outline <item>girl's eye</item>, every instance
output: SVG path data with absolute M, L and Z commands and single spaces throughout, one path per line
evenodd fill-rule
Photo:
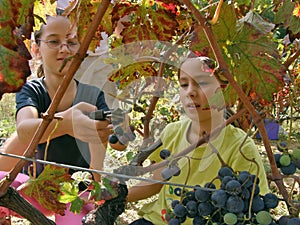
M 180 83 L 180 87 L 187 87 L 189 85 L 186 83 Z
M 198 85 L 201 86 L 205 86 L 209 84 L 208 82 L 198 82 Z
M 60 44 L 60 41 L 58 40 L 48 40 L 47 42 L 51 44 Z
M 67 44 L 71 46 L 75 46 L 78 45 L 78 41 L 76 40 L 69 40 L 68 39 Z

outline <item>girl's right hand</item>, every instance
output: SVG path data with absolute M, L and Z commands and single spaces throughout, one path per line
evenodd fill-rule
M 81 140 L 82 141 L 95 144 L 98 143 L 107 143 L 109 135 L 112 134 L 112 130 L 113 126 L 111 125 L 109 120 L 102 121 L 98 120 L 90 119 L 88 115 L 89 113 L 97 110 L 97 107 L 88 103 L 82 102 L 73 106 L 65 111 L 61 113 L 67 125 L 68 129 L 68 134 Z

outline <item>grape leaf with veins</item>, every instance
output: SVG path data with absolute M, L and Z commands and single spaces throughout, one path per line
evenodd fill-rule
M 272 28 L 272 24 L 268 23 L 261 18 L 258 14 L 251 12 L 242 19 L 238 20 L 235 15 L 233 7 L 223 4 L 218 23 L 212 26 L 218 44 L 224 56 L 225 61 L 229 67 L 231 73 L 237 82 L 248 96 L 264 100 L 268 102 L 272 101 L 273 93 L 276 93 L 283 85 L 283 77 L 285 69 L 281 63 L 279 54 L 276 46 L 272 40 L 268 35 Z M 209 45 L 205 35 L 201 28 L 198 28 L 197 36 L 193 37 L 191 49 L 198 52 L 199 54 L 214 58 L 212 50 L 208 47 Z M 224 94 L 225 99 L 227 103 L 234 103 L 238 97 L 234 89 L 229 85 Z
M 32 11 L 33 9 L 33 1 L 14 1 L 4 0 L 0 2 L 0 13 L 1 17 L 0 24 L 0 57 L 0 100 L 4 93 L 9 93 L 18 91 L 22 87 L 30 73 L 31 73 L 28 61 L 31 57 L 31 56 L 23 41 L 26 39 L 30 39 L 30 35 L 32 31 L 33 23 Z

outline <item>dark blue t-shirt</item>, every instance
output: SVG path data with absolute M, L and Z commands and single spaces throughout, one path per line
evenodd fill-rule
M 90 160 L 90 153 L 88 143 L 79 140 L 69 135 L 64 135 L 53 139 L 52 139 L 48 147 L 47 159 L 45 160 L 59 163 L 87 168 L 89 168 Z M 17 111 L 26 106 L 34 106 L 38 111 L 39 115 L 47 111 L 51 103 L 50 97 L 43 83 L 43 78 L 39 78 L 37 79 L 29 80 L 16 95 L 16 103 Z M 90 85 L 81 83 L 76 80 L 77 86 L 77 92 L 73 104 L 74 105 L 80 102 L 86 102 L 96 106 L 99 109 L 109 110 L 109 109 L 105 101 L 104 93 L 97 87 Z M 38 150 L 36 156 L 37 159 L 44 159 L 46 143 L 38 144 Z M 39 175 L 43 169 L 43 165 L 37 163 L 37 175 Z M 27 174 L 28 167 L 27 165 L 23 170 Z M 74 172 L 70 169 L 70 173 Z

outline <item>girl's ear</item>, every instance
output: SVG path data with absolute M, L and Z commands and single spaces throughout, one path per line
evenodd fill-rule
M 36 59 L 41 59 L 40 50 L 39 52 L 39 47 L 36 42 L 33 42 L 31 46 L 31 51 Z

